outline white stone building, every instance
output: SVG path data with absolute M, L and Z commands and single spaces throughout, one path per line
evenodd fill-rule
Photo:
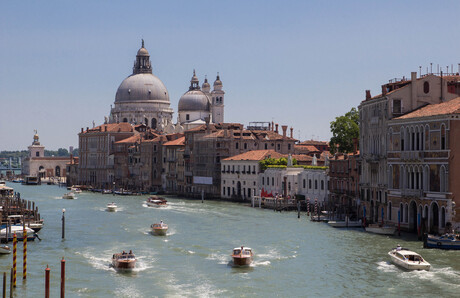
M 267 158 L 279 158 L 284 156 L 273 150 L 253 150 L 232 157 L 226 158 L 221 161 L 221 198 L 237 198 L 248 199 L 255 195 L 259 194 L 258 180 L 259 181 L 260 166 L 259 162 Z
M 318 203 L 322 205 L 324 204 L 328 197 L 328 177 L 326 169 L 311 169 L 307 168 L 298 174 L 298 190 L 297 194 L 305 196 L 305 199 L 310 199 L 310 202 L 312 202 L 316 199 L 318 199 Z
M 294 168 L 288 167 L 284 168 L 280 167 L 276 167 L 272 168 L 267 168 L 264 172 L 259 175 L 259 187 L 261 190 L 261 196 L 275 196 L 277 195 L 285 197 L 289 196 L 294 197 L 299 191 L 298 176 L 303 170 L 303 168 Z

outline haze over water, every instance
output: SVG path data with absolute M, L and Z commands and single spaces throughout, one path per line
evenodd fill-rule
M 164 208 L 152 208 L 145 205 L 146 196 L 123 197 L 85 192 L 77 195 L 77 200 L 60 199 L 67 190 L 56 186 L 24 186 L 8 182 L 25 199 L 35 201 L 46 225 L 39 233 L 41 241 L 28 242 L 28 273 L 26 285 L 22 285 L 22 243 L 18 243 L 18 285 L 15 297 L 40 297 L 44 295 L 44 271 L 48 263 L 51 270 L 51 297 L 59 297 L 60 259 L 66 257 L 66 297 L 215 297 L 272 297 L 276 296 L 297 297 L 403 296 L 456 297 L 460 290 L 460 251 L 423 250 L 423 244 L 412 237 L 399 238 L 368 234 L 359 229 L 334 229 L 323 223 L 310 223 L 303 212 L 299 220 L 295 212 L 276 213 L 271 210 L 254 209 L 239 204 L 210 201 L 205 202 L 168 197 L 168 206 Z M 431 271 L 406 272 L 390 264 L 387 252 L 398 244 L 418 252 L 433 266 Z M 133 250 L 138 260 L 137 267 L 133 273 L 117 273 L 111 266 L 112 253 Z M 235 268 L 231 266 L 231 249 L 241 245 L 250 246 L 255 252 L 254 264 L 247 268 Z M 150 235 L 150 225 L 161 220 L 169 225 L 168 236 L 160 237 Z M 9 272 L 12 262 L 12 255 L 0 255 L 0 272 Z M 62 208 L 66 208 L 66 240 L 61 242 Z M 112 201 L 118 204 L 119 212 L 106 212 L 106 205 Z

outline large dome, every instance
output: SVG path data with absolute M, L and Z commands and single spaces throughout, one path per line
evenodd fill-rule
M 138 74 L 134 74 L 126 78 L 120 85 L 116 93 L 115 102 L 139 102 L 152 101 L 165 102 L 169 103 L 169 95 L 167 90 L 165 86 L 161 80 L 153 74 L 147 73 L 142 73 Z
M 181 111 L 210 111 L 210 103 L 205 93 L 200 90 L 191 90 L 187 92 L 180 98 L 178 106 L 178 110 Z

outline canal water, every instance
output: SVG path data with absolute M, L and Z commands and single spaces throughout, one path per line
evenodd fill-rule
M 391 237 L 368 234 L 359 229 L 334 229 L 323 223 L 310 222 L 303 212 L 298 220 L 296 212 L 276 212 L 225 202 L 187 200 L 168 196 L 168 207 L 152 208 L 145 205 L 146 196 L 123 197 L 85 192 L 78 195 L 76 200 L 60 199 L 67 189 L 54 186 L 24 186 L 12 183 L 6 183 L 22 194 L 22 198 L 35 201 L 45 222 L 45 227 L 38 233 L 42 241 L 28 242 L 28 273 L 26 282 L 22 282 L 22 243 L 18 243 L 18 284 L 14 297 L 44 297 L 45 268 L 48 264 L 51 271 L 51 297 L 59 297 L 60 277 L 60 261 L 63 256 L 66 260 L 66 297 L 280 297 L 422 296 L 458 297 L 460 290 L 460 251 L 423 250 L 423 244 L 411 236 Z M 431 271 L 407 272 L 390 264 L 387 252 L 398 244 L 419 252 L 433 266 Z M 122 250 L 134 252 L 138 259 L 137 267 L 133 273 L 117 273 L 111 266 L 111 255 Z M 251 247 L 255 253 L 255 261 L 249 268 L 232 268 L 230 255 L 233 248 L 242 245 Z M 150 234 L 150 225 L 161 220 L 169 225 L 168 236 L 160 237 Z M 9 272 L 12 262 L 12 255 L 1 255 L 0 260 L 0 272 Z M 63 207 L 66 221 L 65 241 L 61 241 L 61 220 Z M 119 206 L 118 212 L 107 212 L 105 208 L 112 201 Z

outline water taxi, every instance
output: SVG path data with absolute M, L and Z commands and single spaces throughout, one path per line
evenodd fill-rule
M 399 246 L 391 250 L 388 254 L 390 256 L 392 263 L 405 269 L 410 270 L 425 270 L 429 271 L 431 267 L 430 263 L 426 262 L 420 255 L 415 252 L 408 250 Z
M 11 248 L 9 246 L 5 245 L 0 245 L 0 254 L 7 254 L 11 253 Z
M 134 254 L 133 254 L 131 250 L 127 253 L 124 251 L 120 253 L 113 254 L 112 259 L 112 265 L 115 269 L 120 270 L 131 270 L 135 268 L 136 261 L 137 261 Z
M 115 212 L 117 208 L 117 205 L 113 202 L 108 204 L 107 205 L 107 211 L 111 212 Z
M 165 236 L 167 232 L 169 226 L 161 221 L 160 223 L 152 224 L 151 227 L 153 234 L 159 236 Z
M 166 206 L 167 204 L 167 200 L 163 198 L 155 196 L 151 196 L 153 197 L 149 197 L 146 202 L 147 206 L 152 207 L 159 207 Z
M 430 235 L 426 235 L 424 239 L 424 247 L 429 248 L 435 248 L 453 250 L 460 250 L 460 235 L 458 234 L 449 233 L 440 236 Z
M 235 248 L 233 250 L 232 257 L 234 265 L 239 266 L 246 266 L 251 264 L 253 260 L 253 253 L 251 248 L 242 246 L 241 247 Z
M 71 191 L 71 192 L 66 193 L 61 197 L 64 199 L 75 199 L 75 193 Z
M 392 225 L 372 224 L 369 225 L 369 226 L 365 228 L 366 232 L 367 232 L 384 235 L 393 235 L 396 231 L 396 226 Z

